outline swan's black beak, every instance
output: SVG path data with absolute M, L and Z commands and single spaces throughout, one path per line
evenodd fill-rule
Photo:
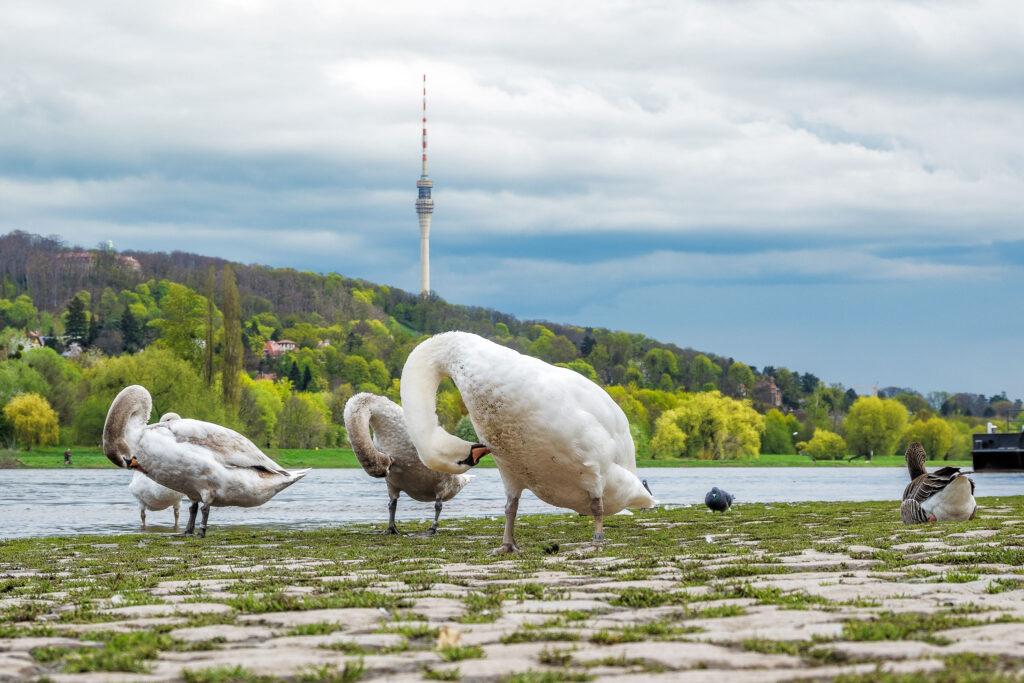
M 646 479 L 643 479 L 641 482 L 643 486 L 648 492 L 650 494 L 653 496 L 653 493 L 650 488 Z
M 481 458 L 490 453 L 490 449 L 482 444 L 477 443 L 472 445 L 470 448 L 469 456 L 465 459 L 457 462 L 457 464 L 464 464 L 472 467 L 478 464 Z

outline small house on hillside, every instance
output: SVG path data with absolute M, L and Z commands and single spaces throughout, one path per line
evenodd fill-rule
M 297 348 L 297 344 L 293 341 L 289 340 L 268 340 L 263 347 L 263 354 L 273 358 L 279 357 L 285 353 L 293 351 Z

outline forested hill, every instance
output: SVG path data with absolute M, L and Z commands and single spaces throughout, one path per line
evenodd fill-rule
M 853 391 L 786 368 L 754 368 L 729 358 L 660 342 L 640 334 L 519 319 L 490 309 L 463 306 L 332 273 L 326 275 L 258 265 L 246 265 L 184 252 L 156 253 L 70 247 L 57 239 L 14 231 L 0 238 L 0 357 L 5 358 L 7 379 L 0 372 L 0 405 L 28 389 L 12 362 L 20 359 L 20 351 L 40 342 L 69 358 L 84 350 L 85 359 L 74 360 L 80 376 L 72 394 L 78 401 L 62 400 L 52 377 L 76 374 L 53 359 L 46 368 L 35 368 L 59 413 L 62 439 L 94 440 L 97 418 L 114 387 L 131 374 L 117 364 L 136 363 L 132 372 L 145 374 L 139 365 L 160 356 L 180 373 L 193 372 L 202 391 L 219 398 L 216 408 L 197 408 L 196 417 L 226 420 L 267 444 L 303 446 L 306 431 L 315 442 L 341 439 L 340 407 L 353 392 L 364 390 L 396 397 L 404 359 L 422 336 L 455 329 L 473 332 L 530 355 L 571 368 L 604 386 L 628 414 L 639 450 L 705 457 L 756 456 L 758 451 L 793 452 L 794 438 L 809 439 L 817 427 L 841 432 L 843 419 L 857 397 Z M 700 393 L 719 402 L 723 422 L 698 438 L 677 437 L 667 426 L 658 434 L 658 419 Z M 889 388 L 910 410 L 979 416 L 997 412 L 1001 398 L 956 393 L 921 397 L 914 391 Z M 465 411 L 453 387 L 443 386 L 438 403 L 442 422 L 455 429 Z M 300 428 L 295 420 L 317 420 L 311 411 L 320 411 L 325 424 L 312 430 Z M 730 419 L 754 424 L 746 434 L 741 426 L 725 427 Z M 767 413 L 779 425 L 766 427 L 759 415 Z M 180 405 L 184 398 L 166 396 L 163 402 Z M 779 444 L 764 443 L 774 428 Z M 291 416 L 289 406 L 306 416 Z

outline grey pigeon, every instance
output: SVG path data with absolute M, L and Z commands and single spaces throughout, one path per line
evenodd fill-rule
M 716 511 L 724 513 L 731 505 L 735 497 L 724 490 L 714 487 L 705 495 L 705 503 L 712 511 Z

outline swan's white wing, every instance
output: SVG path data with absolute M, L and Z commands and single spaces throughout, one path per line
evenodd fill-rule
M 287 471 L 266 455 L 254 444 L 244 436 L 230 429 L 212 423 L 189 419 L 178 419 L 151 425 L 146 429 L 159 430 L 168 430 L 173 436 L 175 442 L 204 452 L 221 464 L 227 467 L 259 469 L 288 476 Z

